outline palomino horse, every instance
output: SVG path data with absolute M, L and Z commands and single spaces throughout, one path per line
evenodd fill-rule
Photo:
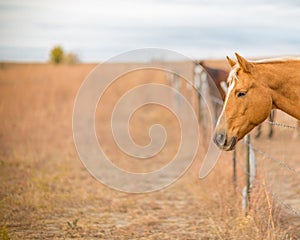
M 214 140 L 216 144 L 220 149 L 228 151 L 234 149 L 236 143 L 240 140 L 255 127 L 262 123 L 268 116 L 272 109 L 280 109 L 296 119 L 300 120 L 300 59 L 275 59 L 256 61 L 248 61 L 236 53 L 237 62 L 227 57 L 228 62 L 232 68 L 227 81 L 229 86 L 222 112 L 218 120 L 214 135 Z
M 198 64 L 202 66 L 202 67 L 208 74 L 213 81 L 208 81 L 209 90 L 211 98 L 212 98 L 214 114 L 216 119 L 218 118 L 221 112 L 228 88 L 227 84 L 227 80 L 229 73 L 229 72 L 222 69 L 217 68 L 213 68 L 206 65 L 204 61 L 195 61 L 195 64 Z M 257 132 L 255 136 L 257 138 L 259 138 L 262 132 L 261 127 L 262 129 L 262 125 L 258 125 Z M 275 111 L 271 111 L 270 115 L 269 116 L 269 121 L 273 123 L 275 116 Z M 273 133 L 273 125 L 270 124 L 268 137 L 272 139 Z

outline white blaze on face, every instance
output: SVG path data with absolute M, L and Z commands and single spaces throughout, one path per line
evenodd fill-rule
M 231 92 L 233 89 L 235 85 L 235 80 L 233 80 L 229 86 L 227 92 L 224 104 L 224 108 L 223 109 L 225 108 L 230 94 L 231 94 Z
M 236 75 L 236 71 L 234 70 L 232 70 L 229 75 L 228 79 L 230 79 L 230 84 L 228 88 L 227 87 L 227 92 L 225 100 L 222 111 L 217 122 L 217 126 L 219 124 L 220 120 L 223 116 L 228 100 L 229 97 L 235 85 L 235 83 L 237 79 Z

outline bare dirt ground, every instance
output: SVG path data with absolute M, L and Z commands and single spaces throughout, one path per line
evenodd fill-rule
M 0 239 L 169 239 L 297 239 L 299 218 L 288 207 L 299 210 L 299 139 L 292 139 L 293 131 L 288 129 L 276 129 L 274 139 L 268 140 L 265 135 L 253 142 L 254 146 L 285 162 L 286 166 L 257 154 L 258 177 L 251 196 L 251 207 L 247 216 L 242 215 L 240 190 L 244 185 L 245 180 L 244 159 L 244 145 L 240 142 L 238 156 L 238 189 L 232 185 L 232 170 L 231 153 L 223 153 L 215 168 L 209 176 L 202 180 L 198 179 L 198 172 L 205 153 L 205 147 L 200 143 L 195 160 L 187 172 L 175 183 L 167 188 L 147 194 L 132 194 L 116 191 L 100 183 L 91 176 L 78 157 L 72 136 L 72 111 L 76 94 L 83 80 L 96 65 L 62 65 L 56 66 L 45 64 L 7 64 L 1 63 L 0 71 L 0 160 Z M 171 160 L 179 144 L 179 126 L 174 116 L 166 109 L 149 106 L 138 111 L 133 115 L 130 130 L 135 141 L 141 145 L 149 143 L 148 127 L 158 122 L 165 126 L 169 137 L 163 150 L 154 158 L 141 162 L 128 156 L 120 151 L 113 140 L 109 125 L 109 118 L 114 105 L 120 96 L 129 89 L 141 83 L 155 82 L 168 85 L 164 72 L 154 71 L 139 71 L 122 77 L 106 92 L 99 104 L 96 114 L 96 128 L 99 141 L 106 153 L 116 165 L 130 171 L 143 172 L 152 171 L 163 166 Z M 189 93 L 182 83 L 182 90 L 191 103 L 195 106 L 195 93 Z M 296 122 L 281 114 L 277 119 L 292 124 Z M 107 67 L 108 73 L 118 67 L 126 69 L 121 63 Z M 180 66 L 191 72 L 191 65 L 184 63 Z M 219 66 L 225 66 L 224 62 L 215 62 Z M 267 125 L 263 124 L 265 133 Z

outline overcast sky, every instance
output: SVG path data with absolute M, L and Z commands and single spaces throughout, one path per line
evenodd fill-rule
M 0 61 L 8 60 L 19 61 L 47 61 L 50 48 L 59 43 L 66 51 L 76 52 L 82 61 L 102 61 L 122 52 L 138 48 L 150 47 L 165 48 L 180 52 L 191 58 L 220 58 L 237 51 L 248 57 L 294 55 L 300 55 L 300 1 L 258 0 L 251 1 L 235 0 L 224 1 L 178 0 L 112 0 L 106 1 L 94 0 L 0 0 Z

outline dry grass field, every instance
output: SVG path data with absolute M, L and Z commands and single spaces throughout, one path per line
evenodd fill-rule
M 17 64 L 1 63 L 0 69 L 0 239 L 197 239 L 209 240 L 218 239 L 300 239 L 300 217 L 290 211 L 289 206 L 300 211 L 299 166 L 300 153 L 299 140 L 292 138 L 293 130 L 284 128 L 276 128 L 274 139 L 270 140 L 266 139 L 267 124 L 263 126 L 264 135 L 259 139 L 253 140 L 253 144 L 266 152 L 287 163 L 295 172 L 263 156 L 257 156 L 258 177 L 251 194 L 251 205 L 247 217 L 242 214 L 240 188 L 244 187 L 245 177 L 244 166 L 245 152 L 243 143 L 239 143 L 238 160 L 238 187 L 234 188 L 232 181 L 232 153 L 223 153 L 214 169 L 207 178 L 200 180 L 198 174 L 206 148 L 200 143 L 196 157 L 188 171 L 174 184 L 162 190 L 144 194 L 132 194 L 116 191 L 100 183 L 91 176 L 78 157 L 72 136 L 72 114 L 74 101 L 78 90 L 85 77 L 96 66 L 92 64 L 66 65 L 32 64 Z M 124 92 L 139 84 L 152 82 L 168 84 L 165 74 L 160 71 L 141 70 L 123 76 L 107 90 L 97 109 L 96 116 L 96 128 L 99 141 L 108 156 L 118 166 L 129 171 L 143 172 L 152 171 L 165 165 L 172 159 L 178 147 L 180 137 L 178 123 L 169 110 L 149 105 L 133 114 L 130 129 L 133 139 L 142 146 L 150 141 L 146 130 L 153 124 L 158 122 L 164 125 L 169 136 L 164 149 L 155 157 L 142 162 L 122 153 L 114 142 L 110 128 L 110 118 L 114 104 Z M 195 93 L 182 89 L 189 101 L 195 106 Z M 280 113 L 277 119 L 295 125 L 295 121 Z M 107 67 L 108 72 L 120 67 L 126 69 L 126 65 L 116 64 Z M 225 62 L 210 62 L 208 64 L 225 67 Z M 183 62 L 181 66 L 191 72 L 191 65 Z M 277 195 L 271 194 L 266 185 Z M 282 200 L 288 207 L 284 206 L 278 199 Z

